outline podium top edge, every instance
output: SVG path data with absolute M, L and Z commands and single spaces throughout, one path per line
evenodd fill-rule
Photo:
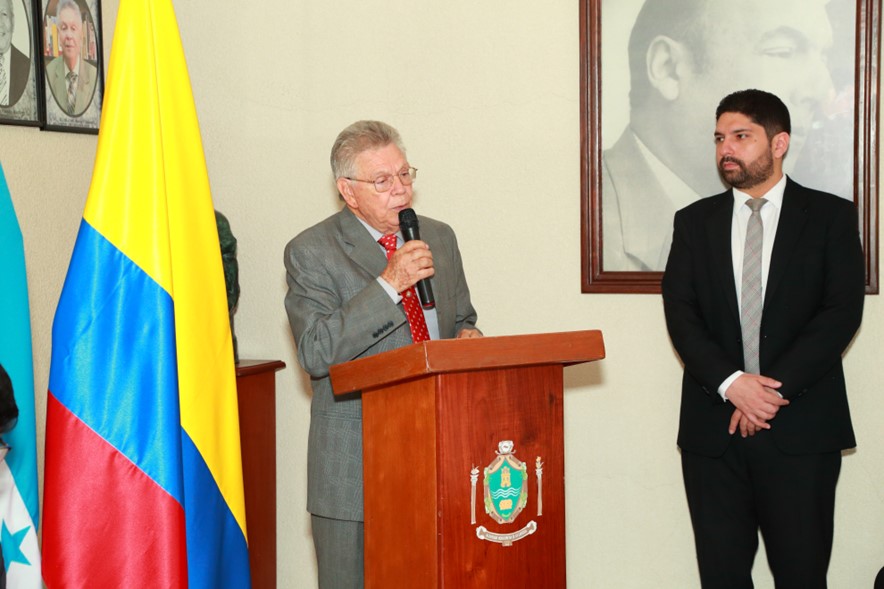
M 367 390 L 422 376 L 442 373 L 542 365 L 570 365 L 603 359 L 605 355 L 603 336 L 600 330 L 580 331 L 457 339 L 433 340 L 407 346 L 372 356 L 332 366 L 330 374 L 335 396 Z
M 262 373 L 271 371 L 275 372 L 285 368 L 286 364 L 280 360 L 248 359 L 241 359 L 235 366 L 236 376 L 239 377 Z

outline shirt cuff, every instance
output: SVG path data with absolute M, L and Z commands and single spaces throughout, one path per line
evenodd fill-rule
M 718 389 L 718 393 L 724 401 L 728 401 L 726 394 L 726 391 L 735 380 L 744 374 L 744 371 L 737 370 L 724 381 L 722 383 Z
M 394 288 L 385 280 L 382 277 L 378 276 L 376 280 L 390 297 L 393 302 L 397 304 L 403 299 L 400 294 L 396 292 Z

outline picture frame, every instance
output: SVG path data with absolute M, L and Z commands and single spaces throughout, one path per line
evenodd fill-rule
M 39 34 L 35 26 L 34 7 L 31 0 L 0 0 L 0 19 L 7 19 L 2 29 L 6 31 L 12 29 L 12 33 L 5 38 L 0 33 L 0 59 L 9 47 L 9 72 L 3 65 L 3 75 L 8 81 L 6 96 L 0 96 L 0 124 L 39 126 L 41 122 L 40 116 L 41 88 L 39 81 L 39 62 L 37 55 Z M 6 9 L 11 11 L 8 15 Z
M 737 86 L 714 95 L 713 74 L 695 87 L 710 90 L 709 101 L 696 111 L 703 115 L 683 123 L 674 118 L 663 99 L 688 96 L 688 80 L 675 77 L 675 60 L 688 53 L 688 42 L 667 44 L 667 36 L 650 30 L 666 17 L 638 13 L 645 0 L 580 0 L 581 274 L 581 288 L 583 293 L 658 293 L 671 237 L 673 212 L 691 202 L 667 202 L 665 207 L 647 195 L 667 194 L 667 189 L 708 185 L 708 172 L 716 175 L 713 141 L 715 105 L 729 92 L 754 87 L 788 95 L 768 86 L 786 83 L 790 76 L 803 77 L 802 91 L 820 81 L 831 84 L 817 90 L 827 96 L 825 117 L 816 112 L 809 126 L 799 108 L 789 105 L 794 96 L 781 96 L 793 112 L 792 145 L 786 159 L 786 172 L 800 183 L 854 200 L 858 210 L 860 235 L 865 255 L 867 294 L 878 294 L 878 108 L 880 80 L 881 0 L 833 0 L 822 4 L 825 15 L 808 8 L 816 3 L 802 4 L 799 19 L 817 18 L 813 23 L 775 21 L 794 17 L 775 14 L 780 4 L 764 4 L 773 31 L 782 38 L 776 45 L 756 52 L 771 61 L 802 58 L 807 71 L 789 62 L 774 81 L 763 77 L 764 67 L 749 68 L 758 79 L 739 80 L 739 59 L 731 59 L 726 68 L 711 71 L 732 75 Z M 648 131 L 648 144 L 657 137 L 686 139 L 692 126 L 709 135 L 656 155 L 638 136 L 640 124 L 671 124 L 676 121 L 675 132 Z M 825 59 L 809 54 L 815 43 L 789 37 L 806 26 L 826 47 Z M 689 161 L 695 143 L 702 149 L 702 178 L 684 163 L 678 171 L 668 168 Z M 646 159 L 656 171 L 666 168 L 664 180 L 647 179 L 641 167 Z M 694 198 L 710 196 L 726 189 L 715 176 L 719 189 L 693 190 Z M 765 26 L 757 13 L 744 15 L 756 28 Z M 734 11 L 748 10 L 740 4 L 728 3 L 730 27 Z M 645 37 L 660 45 L 646 51 L 639 50 Z M 627 204 L 630 185 L 635 188 L 639 204 Z M 642 214 L 654 223 L 641 225 Z M 688 191 L 671 190 L 671 194 L 688 195 Z M 712 59 L 713 53 L 705 51 L 702 59 Z M 798 49 L 783 50 L 791 44 Z
M 34 0 L 40 14 L 40 45 L 42 101 L 40 112 L 43 130 L 98 134 L 104 93 L 104 49 L 100 0 Z M 71 66 L 78 70 L 73 91 L 67 90 Z

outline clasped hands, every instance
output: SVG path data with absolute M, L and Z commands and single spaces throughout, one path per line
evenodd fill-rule
M 738 428 L 743 438 L 751 436 L 761 429 L 770 429 L 769 421 L 774 418 L 781 407 L 788 405 L 789 401 L 777 394 L 776 389 L 781 387 L 782 383 L 774 379 L 760 375 L 746 373 L 738 377 L 728 388 L 726 392 L 726 397 L 736 408 L 730 420 L 728 430 L 730 434 L 734 434 Z

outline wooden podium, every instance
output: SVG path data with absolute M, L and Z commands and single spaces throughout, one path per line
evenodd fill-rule
M 365 588 L 565 587 L 565 518 L 563 428 L 563 366 L 605 358 L 601 331 L 574 332 L 425 342 L 331 367 L 331 378 L 336 396 L 362 390 L 365 535 Z M 493 514 L 500 518 L 511 506 L 525 503 L 511 522 L 499 523 L 486 512 L 486 504 L 494 505 Z M 526 502 L 520 495 L 506 499 L 497 494 L 517 490 L 527 494 Z M 508 440 L 514 445 L 511 455 L 498 445 Z

